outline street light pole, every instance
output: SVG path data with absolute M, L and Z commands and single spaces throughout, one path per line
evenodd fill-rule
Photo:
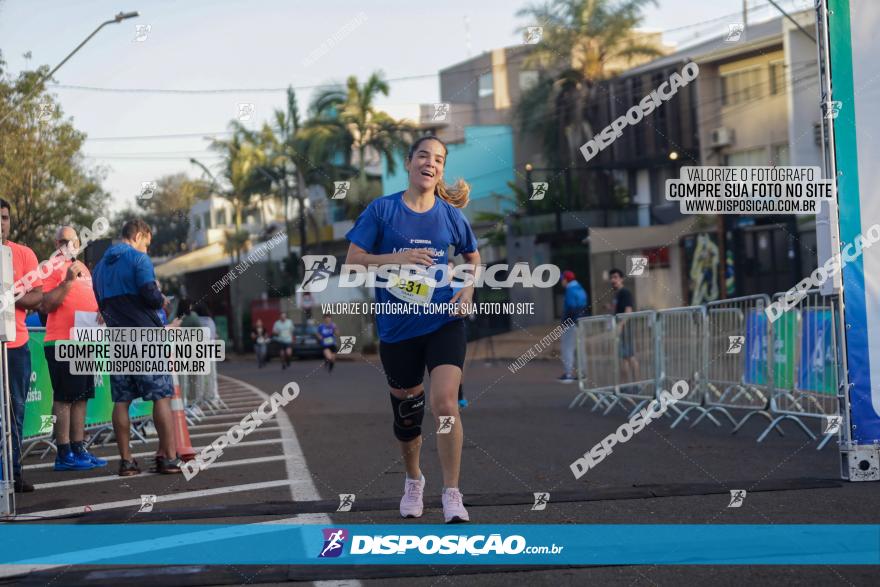
M 106 25 L 110 24 L 119 23 L 127 19 L 139 17 L 139 12 L 133 11 L 131 12 L 120 12 L 113 18 L 102 23 L 57 65 L 49 72 L 38 81 L 31 93 L 26 96 L 18 105 L 10 110 L 0 121 L 0 123 L 4 122 L 17 108 L 29 100 L 34 94 L 38 92 L 44 82 L 49 79 Z

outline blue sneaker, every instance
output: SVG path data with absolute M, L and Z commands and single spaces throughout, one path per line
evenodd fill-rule
M 101 458 L 85 450 L 80 454 L 88 458 L 95 467 L 103 467 L 107 465 L 107 460 Z
M 79 454 L 69 451 L 70 452 L 59 453 L 56 457 L 54 468 L 55 471 L 89 470 L 95 467 L 88 455 Z
M 468 407 L 469 403 L 467 399 L 463 398 L 458 401 L 459 405 L 461 409 Z

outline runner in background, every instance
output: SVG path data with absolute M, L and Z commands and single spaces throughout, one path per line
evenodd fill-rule
M 443 428 L 443 434 L 437 434 L 437 446 L 443 473 L 442 506 L 446 523 L 469 521 L 459 486 L 463 431 L 457 398 L 466 352 L 466 339 L 462 309 L 455 314 L 386 312 L 376 314 L 381 360 L 389 387 L 394 420 L 393 429 L 405 461 L 406 477 L 400 512 L 403 517 L 422 516 L 425 479 L 419 467 L 425 400 L 423 381 L 426 367 L 431 378 L 431 411 L 434 418 L 434 432 Z M 478 272 L 480 261 L 476 238 L 461 209 L 467 205 L 470 188 L 462 179 L 450 187 L 442 180 L 448 150 L 445 144 L 432 135 L 419 139 L 412 145 L 404 162 L 408 175 L 407 190 L 374 200 L 361 214 L 346 236 L 350 243 L 346 264 L 365 266 L 389 264 L 434 267 L 429 273 L 442 273 L 446 268 L 450 247 Z M 455 293 L 448 284 L 435 287 L 419 275 L 395 279 L 390 285 L 380 278 L 376 288 L 376 302 L 395 306 L 433 304 L 471 304 L 475 288 L 472 284 Z
M 323 322 L 317 326 L 315 335 L 321 345 L 326 367 L 330 374 L 335 366 L 336 355 L 338 348 L 337 342 L 338 338 L 338 330 L 333 321 L 330 313 L 325 313 L 323 317 Z
M 282 370 L 286 369 L 289 365 L 291 361 L 294 330 L 294 324 L 287 316 L 286 312 L 281 312 L 279 319 L 273 324 L 273 334 L 280 347 L 279 351 L 282 364 Z
M 79 318 L 83 326 L 96 323 L 98 305 L 93 291 L 91 274 L 82 262 L 71 259 L 60 264 L 43 280 L 45 290 L 39 312 L 48 314 L 44 342 L 44 352 L 53 392 L 54 433 L 57 450 L 54 471 L 86 470 L 106 466 L 107 461 L 89 453 L 85 448 L 84 435 L 87 401 L 95 397 L 94 374 L 81 375 L 71 374 L 71 364 L 66 361 L 55 361 L 55 341 L 72 339 L 71 330 L 76 326 Z M 75 230 L 68 225 L 57 228 L 55 240 L 56 250 L 63 252 L 65 247 L 70 246 L 72 250 L 79 250 L 80 243 Z
M 258 368 L 262 368 L 267 360 L 268 343 L 270 339 L 261 319 L 257 319 L 255 324 L 251 332 L 251 337 L 253 342 L 258 365 Z

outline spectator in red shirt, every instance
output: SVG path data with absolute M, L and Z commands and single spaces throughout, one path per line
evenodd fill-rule
M 93 322 L 97 316 L 98 306 L 93 290 L 91 274 L 84 264 L 74 259 L 68 259 L 57 265 L 52 273 L 44 279 L 45 291 L 41 306 L 41 312 L 47 315 L 44 351 L 53 391 L 53 413 L 55 417 L 54 429 L 57 449 L 57 454 L 54 469 L 58 471 L 85 470 L 106 465 L 107 461 L 89 453 L 84 446 L 84 435 L 87 401 L 95 397 L 94 374 L 72 374 L 69 362 L 55 360 L 55 342 L 72 339 L 71 330 L 75 326 L 78 314 Z M 56 232 L 55 245 L 61 253 L 69 245 L 72 250 L 79 250 L 80 244 L 76 231 L 71 226 L 60 226 Z
M 21 456 L 23 428 L 25 408 L 32 370 L 29 349 L 27 344 L 29 336 L 25 323 L 27 310 L 36 310 L 40 307 L 43 295 L 42 290 L 42 281 L 36 271 L 38 266 L 37 257 L 29 247 L 9 241 L 7 237 L 10 231 L 10 205 L 6 200 L 0 199 L 0 233 L 2 233 L 2 244 L 10 248 L 12 252 L 14 290 L 16 295 L 20 292 L 25 292 L 15 303 L 15 313 L 16 335 L 15 340 L 7 343 L 8 371 L 9 386 L 13 421 L 12 425 L 14 489 L 16 493 L 30 492 L 34 490 L 33 485 L 24 482 L 22 475 Z

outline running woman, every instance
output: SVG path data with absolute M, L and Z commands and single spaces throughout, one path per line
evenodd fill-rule
M 389 386 L 394 421 L 393 430 L 399 442 L 406 469 L 404 494 L 399 506 L 402 517 L 422 516 L 425 478 L 420 469 L 421 426 L 425 410 L 424 373 L 427 367 L 431 380 L 431 408 L 435 429 L 439 430 L 442 417 L 445 433 L 437 435 L 437 446 L 443 473 L 442 501 L 444 518 L 447 523 L 470 521 L 459 487 L 459 479 L 463 434 L 457 398 L 466 351 L 466 341 L 463 318 L 467 309 L 459 305 L 455 314 L 427 313 L 377 312 L 376 320 L 380 343 L 380 356 Z M 346 236 L 350 243 L 346 263 L 353 265 L 420 265 L 445 271 L 449 246 L 468 263 L 478 268 L 480 261 L 476 238 L 460 208 L 467 205 L 470 187 L 460 179 L 451 187 L 442 180 L 448 150 L 443 142 L 433 136 L 419 138 L 410 148 L 404 163 L 409 182 L 407 190 L 373 200 Z M 436 287 L 419 276 L 408 276 L 376 287 L 376 302 L 393 305 L 458 303 L 470 305 L 474 292 L 473 283 L 454 293 L 445 278 Z
M 328 373 L 331 373 L 335 365 L 336 355 L 338 351 L 337 342 L 338 334 L 338 330 L 333 321 L 330 313 L 325 313 L 323 317 L 323 322 L 317 326 L 316 335 L 322 348 L 323 355 L 325 360 L 325 365 L 328 369 Z
M 294 324 L 287 316 L 286 312 L 281 312 L 279 319 L 273 324 L 273 334 L 279 345 L 279 351 L 282 364 L 282 370 L 286 369 L 290 364 L 292 356 L 292 347 L 294 339 Z

